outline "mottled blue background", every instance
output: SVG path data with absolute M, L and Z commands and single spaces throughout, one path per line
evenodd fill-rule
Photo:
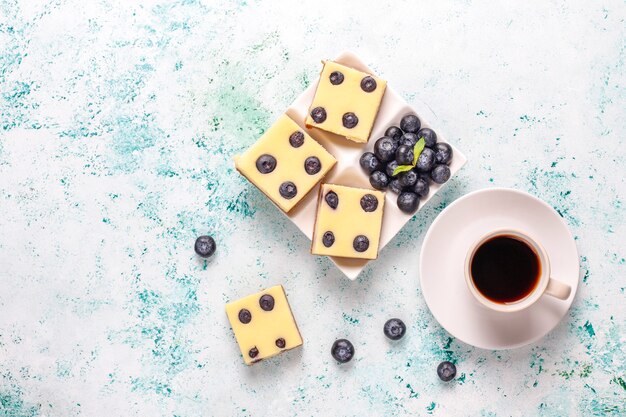
M 300 5 L 292 1 L 254 1 L 0 0 L 0 416 L 128 416 L 495 415 L 626 415 L 626 226 L 625 218 L 626 130 L 626 5 L 622 0 L 495 2 L 459 1 L 349 2 L 321 0 Z M 470 160 L 448 187 L 417 215 L 354 283 L 344 278 L 329 260 L 308 255 L 308 240 L 254 188 L 235 173 L 230 157 L 250 145 L 317 75 L 321 60 L 347 49 L 355 51 L 409 101 L 422 100 L 437 114 L 433 122 Z M 514 187 L 538 195 L 559 211 L 574 233 L 581 256 L 581 285 L 571 311 L 553 332 L 532 346 L 501 352 L 478 350 L 455 340 L 436 323 L 426 307 L 419 288 L 417 256 L 427 227 L 445 206 L 468 191 L 490 186 Z M 223 310 L 224 303 L 276 283 L 284 283 L 305 341 L 304 348 L 252 367 L 244 366 Z M 328 353 L 336 337 L 348 337 L 356 344 L 357 358 L 346 366 L 337 366 Z M 402 343 L 391 345 L 381 335 L 382 322 L 397 314 L 410 325 Z M 220 248 L 213 259 L 203 262 L 193 254 L 193 240 L 200 233 L 214 234 Z M 434 368 L 443 358 L 457 361 L 459 377 L 447 386 L 437 380 Z

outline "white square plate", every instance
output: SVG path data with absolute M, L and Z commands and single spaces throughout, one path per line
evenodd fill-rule
M 392 125 L 399 126 L 401 118 L 408 113 L 418 114 L 422 127 L 431 127 L 437 134 L 438 142 L 447 142 L 441 131 L 430 125 L 424 116 L 425 111 L 416 111 L 394 91 L 387 86 L 368 144 L 359 144 L 340 136 L 315 128 L 305 130 L 337 159 L 337 165 L 326 175 L 324 182 L 372 189 L 368 176 L 360 167 L 359 160 L 362 154 L 367 151 L 372 151 L 376 140 L 384 135 L 385 130 Z M 407 214 L 399 210 L 396 203 L 397 195 L 388 190 L 386 194 L 379 250 L 387 244 L 415 214 Z M 312 238 L 319 187 L 319 183 L 286 215 L 308 238 Z M 304 122 L 315 93 L 319 79 L 302 93 L 287 110 L 287 114 L 304 129 Z M 354 280 L 370 261 L 361 259 L 329 257 L 349 279 Z M 349 52 L 344 52 L 333 61 L 361 71 L 374 74 L 357 56 Z M 451 175 L 449 182 L 456 173 L 467 161 L 466 157 L 456 148 L 450 144 L 453 149 L 453 158 L 450 165 Z M 419 211 L 442 186 L 431 182 L 429 196 L 420 200 Z

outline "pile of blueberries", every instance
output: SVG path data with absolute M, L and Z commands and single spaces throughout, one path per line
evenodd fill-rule
M 437 142 L 437 134 L 431 129 L 426 127 L 422 128 L 420 120 L 416 115 L 408 114 L 401 118 L 400 126 L 391 126 L 385 131 L 385 135 L 377 140 L 374 147 L 374 152 L 365 152 L 360 159 L 360 165 L 369 175 L 370 185 L 379 190 L 384 190 L 388 188 L 393 192 L 398 194 L 397 205 L 403 212 L 412 213 L 419 207 L 419 199 L 428 196 L 431 181 L 441 185 L 449 179 L 451 174 L 449 166 L 453 156 L 453 151 L 449 144 L 442 142 Z M 413 165 L 415 144 L 423 137 L 425 145 L 412 169 L 393 175 L 395 169 L 402 165 Z

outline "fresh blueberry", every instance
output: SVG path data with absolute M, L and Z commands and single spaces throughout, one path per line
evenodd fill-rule
M 425 146 L 431 148 L 436 144 L 437 140 L 437 136 L 435 132 L 431 129 L 429 128 L 421 128 L 417 134 L 418 138 L 424 138 L 425 142 Z
M 333 209 L 336 209 L 338 205 L 338 196 L 334 191 L 330 191 L 325 195 L 325 200 L 329 206 Z
M 380 171 L 375 171 L 370 175 L 369 179 L 370 183 L 375 189 L 382 190 L 386 188 L 389 182 L 389 177 L 384 173 Z
M 275 301 L 274 297 L 268 294 L 265 294 L 260 297 L 259 302 L 260 307 L 265 311 L 271 311 L 274 309 Z
M 398 166 L 399 165 L 395 159 L 387 163 L 385 170 L 386 173 L 390 178 L 394 176 L 394 174 L 393 174 L 395 170 Z
M 332 357 L 340 363 L 344 363 L 348 362 L 353 358 L 355 351 L 353 344 L 349 340 L 345 339 L 337 339 L 333 344 L 331 349 L 331 353 Z
M 327 116 L 326 110 L 322 107 L 316 107 L 310 112 L 311 117 L 315 123 L 322 123 L 326 120 Z
M 272 172 L 276 167 L 277 163 L 276 158 L 272 156 L 267 154 L 263 154 L 257 158 L 256 163 L 256 167 L 259 172 L 263 174 L 267 174 Z
M 439 364 L 437 368 L 437 373 L 439 377 L 442 381 L 447 382 L 455 378 L 457 372 L 456 367 L 453 363 L 448 361 L 444 361 Z
M 401 120 L 400 124 L 400 128 L 405 132 L 413 133 L 417 133 L 420 129 L 421 123 L 418 117 L 412 114 L 409 114 L 404 116 Z
M 351 129 L 358 125 L 358 118 L 354 113 L 350 112 L 344 114 L 342 118 L 342 122 L 343 126 L 349 129 Z
M 372 194 L 367 193 L 363 196 L 360 201 L 361 208 L 366 212 L 373 212 L 377 209 L 378 205 L 378 199 Z
M 413 148 L 419 139 L 417 135 L 414 133 L 404 133 L 400 139 L 399 144 L 401 145 L 405 145 L 409 146 Z
M 431 170 L 435 162 L 435 152 L 430 148 L 424 148 L 420 154 L 418 158 L 415 166 L 417 170 L 423 172 L 427 172 Z
M 297 148 L 298 148 L 303 145 L 305 139 L 304 135 L 301 131 L 297 131 L 293 133 L 289 136 L 289 141 L 292 147 Z
M 330 247 L 334 244 L 335 240 L 334 234 L 330 231 L 326 231 L 328 232 L 325 232 L 322 238 L 322 243 L 323 243 L 325 247 Z
M 278 348 L 282 349 L 285 348 L 286 344 L 286 342 L 284 338 L 278 338 L 277 340 L 276 338 L 275 344 Z
M 411 171 L 406 171 L 399 174 L 398 175 L 398 179 L 400 183 L 400 185 L 404 188 L 413 187 L 418 179 L 417 173 L 413 170 L 409 170 Z
M 201 236 L 196 239 L 194 247 L 195 252 L 200 256 L 204 258 L 207 258 L 213 255 L 216 250 L 216 243 L 214 239 L 210 236 Z
M 394 139 L 399 140 L 403 134 L 402 130 L 399 127 L 395 126 L 390 126 L 385 132 L 385 136 L 391 137 Z
M 397 147 L 401 144 L 400 142 L 400 138 L 397 139 L 392 137 L 390 138 L 392 139 L 396 150 L 397 150 Z M 395 158 L 395 153 L 394 156 Z
M 413 147 L 405 145 L 400 145 L 396 151 L 395 157 L 398 164 L 403 165 L 413 165 L 414 153 Z
M 391 180 L 388 186 L 389 190 L 397 194 L 400 194 L 403 190 L 403 188 L 400 184 L 400 182 L 398 178 Z
M 391 161 L 394 157 L 396 152 L 397 146 L 394 140 L 390 137 L 384 136 L 377 140 L 374 146 L 374 153 L 377 158 L 382 162 L 386 162 Z
M 443 142 L 435 143 L 434 149 L 435 153 L 435 159 L 437 163 L 441 164 L 445 164 L 449 165 L 452 159 L 453 151 L 449 144 Z
M 397 205 L 400 210 L 406 213 L 413 213 L 418 207 L 419 203 L 419 199 L 418 195 L 412 192 L 405 192 L 407 191 L 401 193 L 398 197 L 397 201 Z
M 332 85 L 337 85 L 341 84 L 344 80 L 344 76 L 341 72 L 337 71 L 334 71 L 330 74 L 329 79 Z
M 429 185 L 432 180 L 430 176 L 430 172 L 423 172 L 417 171 L 418 177 L 423 180 L 426 181 Z
M 320 172 L 321 168 L 322 168 L 320 160 L 316 157 L 314 156 L 310 156 L 305 160 L 304 167 L 306 172 L 310 175 L 314 175 Z
M 429 183 L 425 180 L 421 178 L 418 178 L 413 188 L 413 190 L 418 196 L 423 198 L 427 196 L 429 192 Z
M 369 93 L 374 91 L 376 89 L 377 85 L 377 84 L 374 78 L 370 76 L 365 76 L 362 80 L 360 84 L 362 90 Z
M 366 236 L 362 235 L 357 235 L 353 241 L 353 248 L 358 252 L 365 252 L 369 247 L 369 240 Z
M 399 340 L 405 335 L 406 331 L 406 327 L 403 321 L 397 318 L 392 318 L 387 321 L 384 325 L 383 329 L 385 336 L 392 340 Z
M 250 323 L 252 319 L 252 316 L 249 310 L 245 309 L 241 309 L 238 314 L 238 318 L 241 323 L 246 324 Z
M 430 174 L 432 179 L 435 183 L 442 184 L 446 182 L 450 177 L 451 173 L 449 167 L 444 164 L 436 164 L 433 168 Z
M 290 181 L 286 181 L 281 184 L 279 188 L 279 192 L 282 197 L 286 199 L 290 199 L 296 196 L 297 192 L 297 188 L 295 184 L 294 183 Z
M 382 164 L 375 155 L 371 152 L 365 152 L 360 158 L 360 164 L 363 169 L 369 174 L 375 171 L 382 169 Z

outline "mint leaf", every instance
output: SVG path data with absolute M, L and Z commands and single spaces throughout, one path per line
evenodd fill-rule
M 413 149 L 414 153 L 414 157 L 412 165 L 400 165 L 394 169 L 392 177 L 398 174 L 402 172 L 410 171 L 415 166 L 420 155 L 425 147 L 425 140 L 423 137 L 418 140 Z
M 422 136 L 415 145 L 414 148 L 414 153 L 413 166 L 415 166 L 420 155 L 425 147 L 425 140 Z
M 400 173 L 403 172 L 409 171 L 415 166 L 411 165 L 400 165 L 396 167 L 393 172 L 393 176 L 395 176 Z

